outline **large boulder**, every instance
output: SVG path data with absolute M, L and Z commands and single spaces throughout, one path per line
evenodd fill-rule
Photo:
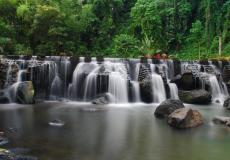
M 156 109 L 154 113 L 156 117 L 161 118 L 169 117 L 167 116 L 169 115 L 177 109 L 183 108 L 185 107 L 181 101 L 179 100 L 168 99 L 166 100 L 159 105 Z
M 197 90 L 185 91 L 179 90 L 179 96 L 180 100 L 181 100 L 186 103 L 195 104 L 207 104 L 211 103 L 212 98 L 211 93 L 210 93 L 205 90 Z
M 223 107 L 229 110 L 230 110 L 230 97 L 228 98 L 224 101 Z
M 179 89 L 184 90 L 192 90 L 196 88 L 195 78 L 194 77 L 192 72 L 186 72 L 184 73 L 182 74 L 184 75 L 178 75 L 171 80 L 170 82 L 172 83 L 176 83 Z
M 27 81 L 23 82 L 20 82 L 18 85 L 15 98 L 16 98 L 16 102 L 22 104 L 33 104 L 34 102 L 34 90 L 33 85 L 31 81 Z
M 187 128 L 191 128 L 199 126 L 202 124 L 203 124 L 203 120 L 202 116 L 197 110 L 193 110 L 189 108 L 181 108 L 176 110 L 168 116 L 168 120 L 167 121 L 170 126 L 177 128 L 183 129 Z

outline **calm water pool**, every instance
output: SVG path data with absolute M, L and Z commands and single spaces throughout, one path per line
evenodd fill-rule
M 4 148 L 25 148 L 30 149 L 28 155 L 36 156 L 41 160 L 229 160 L 230 154 L 229 150 L 230 146 L 230 128 L 212 124 L 211 120 L 215 115 L 220 115 L 230 116 L 230 112 L 225 110 L 219 105 L 214 104 L 207 106 L 196 106 L 186 105 L 197 109 L 204 115 L 205 123 L 202 127 L 186 130 L 179 130 L 169 127 L 164 120 L 156 119 L 153 115 L 156 105 L 152 104 L 151 105 L 139 104 L 119 105 L 99 106 L 101 110 L 97 111 L 92 110 L 95 106 L 89 104 L 77 103 L 47 102 L 31 106 L 27 106 L 15 104 L 4 105 L 0 105 L 0 130 L 5 131 L 10 141 Z M 55 119 L 60 119 L 65 122 L 65 126 L 61 127 L 55 127 L 49 126 L 48 122 Z M 17 129 L 13 131 L 7 131 L 11 127 Z

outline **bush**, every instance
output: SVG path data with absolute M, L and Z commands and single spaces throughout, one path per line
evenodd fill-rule
M 140 54 L 139 47 L 139 42 L 135 37 L 125 34 L 121 34 L 116 36 L 115 37 L 113 40 L 113 47 L 112 51 L 114 56 L 117 57 L 124 57 L 122 58 L 129 57 L 136 57 Z

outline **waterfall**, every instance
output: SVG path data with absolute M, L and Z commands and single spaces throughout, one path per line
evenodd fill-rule
M 51 84 L 50 94 L 50 98 L 55 100 L 56 99 L 61 98 L 62 94 L 62 84 L 63 86 L 61 78 L 59 77 L 59 73 L 57 64 L 54 64 L 54 78 Z M 51 78 L 51 75 L 50 76 Z
M 152 76 L 152 84 L 153 98 L 153 102 L 155 103 L 159 103 L 165 100 L 166 98 L 166 94 L 165 90 L 164 83 L 161 76 L 157 74 L 153 73 Z
M 114 98 L 113 103 L 144 102 L 150 102 L 159 103 L 165 100 L 166 98 L 179 99 L 178 94 L 178 89 L 176 84 L 170 82 L 174 77 L 175 73 L 173 60 L 156 60 L 148 59 L 147 62 L 139 59 L 105 58 L 99 61 L 94 57 L 89 58 L 79 57 L 64 57 L 54 56 L 38 57 L 34 56 L 30 59 L 20 56 L 20 59 L 14 59 L 3 58 L 0 62 L 2 80 L 0 84 L 0 91 L 3 96 L 8 96 L 14 103 L 15 96 L 18 86 L 21 82 L 30 80 L 33 82 L 36 98 L 43 100 L 55 100 L 64 99 L 78 101 L 90 102 L 96 97 L 107 94 Z M 196 85 L 201 89 L 206 89 L 210 88 L 210 92 L 213 98 L 213 102 L 218 102 L 223 103 L 224 99 L 228 96 L 228 89 L 225 83 L 228 81 L 228 75 L 223 75 L 224 81 L 222 79 L 222 71 L 226 64 L 221 61 L 216 62 L 200 63 L 197 61 L 182 61 L 180 66 L 182 74 L 186 72 L 192 72 L 195 77 L 199 77 L 201 85 Z M 139 81 L 140 68 L 144 65 L 148 71 L 146 74 L 147 79 L 147 83 Z M 166 95 L 166 89 L 169 89 L 168 92 Z M 219 75 L 218 79 L 215 75 Z M 148 87 L 150 90 L 148 93 Z
M 179 99 L 178 93 L 178 89 L 176 84 L 174 83 L 168 83 L 170 91 L 170 98 L 173 99 Z
M 152 84 L 153 100 L 154 103 L 160 103 L 166 99 L 166 95 L 164 83 L 162 77 L 156 73 L 156 65 L 154 64 L 150 64 L 151 74 Z
M 127 103 L 128 101 L 128 95 L 127 80 L 118 72 L 112 72 L 111 74 L 110 72 L 109 79 L 109 87 L 108 92 L 112 94 L 115 98 L 114 103 Z
M 140 89 L 139 82 L 135 81 L 131 81 L 132 89 L 133 96 L 134 100 L 134 102 L 141 102 Z
M 97 82 L 97 75 L 94 71 L 90 73 L 87 77 L 85 85 L 84 94 L 84 101 L 86 101 L 96 96 L 96 92 L 97 86 L 96 88 Z
M 226 96 L 226 91 L 221 87 L 215 75 L 211 75 L 209 78 L 211 89 L 212 96 L 213 100 L 213 102 L 220 101 L 218 102 L 223 103 L 227 95 Z

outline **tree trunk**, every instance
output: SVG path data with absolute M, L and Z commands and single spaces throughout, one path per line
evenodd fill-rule
M 222 35 L 220 33 L 219 38 L 219 56 L 221 56 L 222 52 Z

